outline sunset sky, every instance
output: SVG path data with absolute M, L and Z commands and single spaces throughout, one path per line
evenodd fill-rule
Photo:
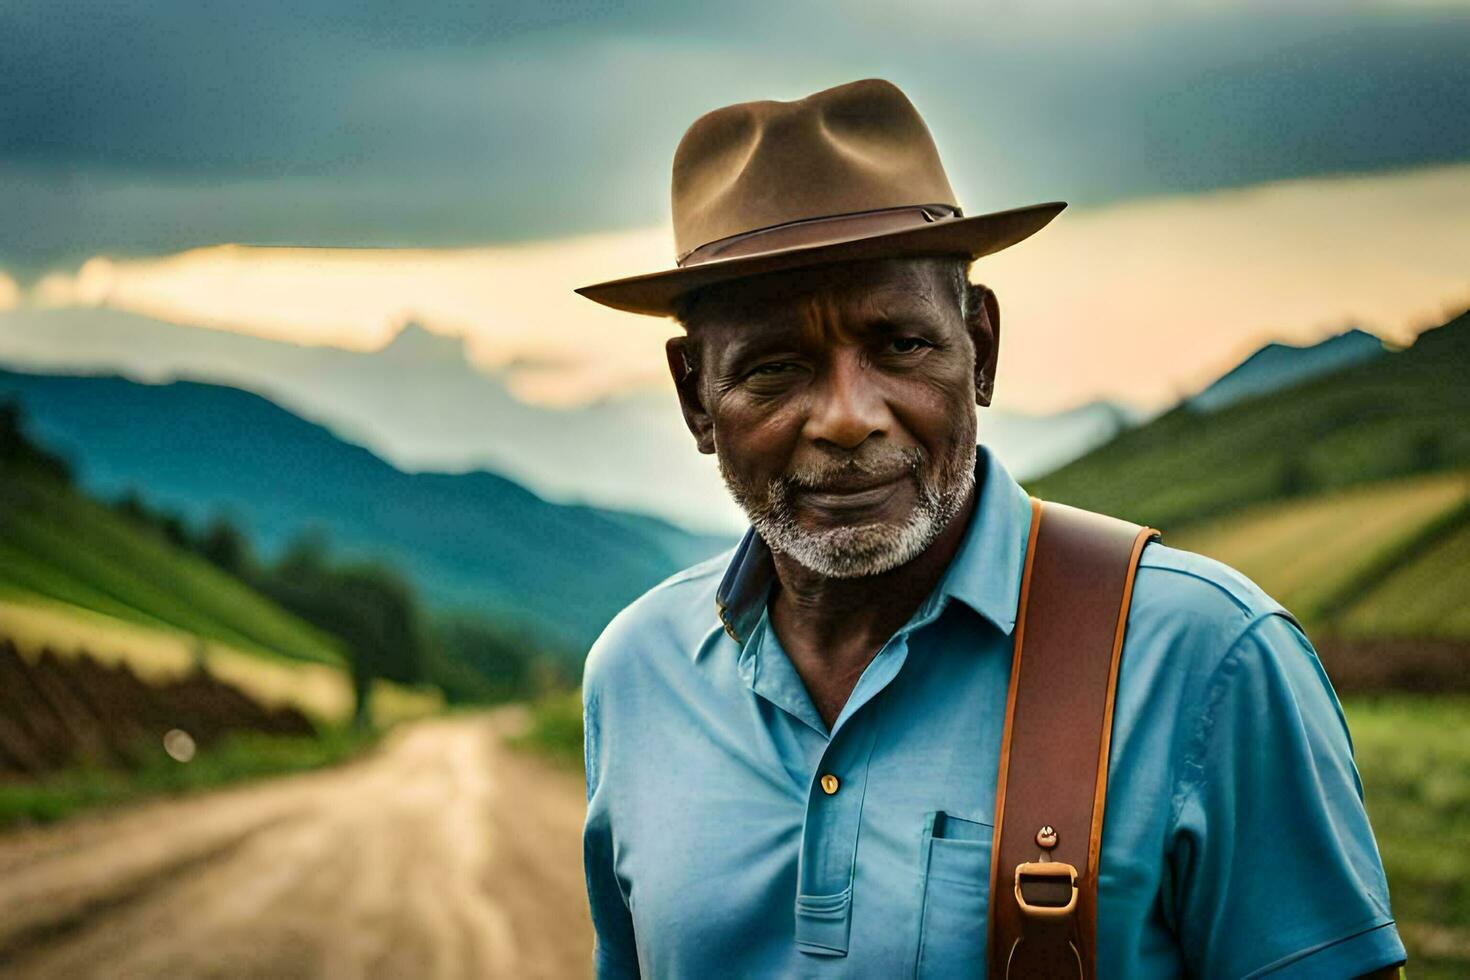
M 178 1 L 125 10 L 75 2 L 7 4 L 0 12 L 0 64 L 8 65 L 0 127 L 0 309 L 103 304 L 182 324 L 355 350 L 381 347 L 408 320 L 465 340 L 477 365 L 506 369 L 513 393 L 530 402 L 563 405 L 665 384 L 661 346 L 673 323 L 609 312 L 570 293 L 574 285 L 669 266 L 668 162 L 681 131 L 702 111 L 737 100 L 798 97 L 857 77 L 885 76 L 904 88 L 928 121 L 967 214 L 1060 198 L 1072 206 L 1034 240 L 978 263 L 973 276 L 998 290 L 1005 322 L 999 404 L 1048 412 L 1104 395 L 1155 408 L 1198 386 L 1267 339 L 1310 342 L 1354 324 L 1401 342 L 1470 301 L 1470 4 L 1396 3 L 1039 3 L 837 3 L 424 3 L 403 16 L 343 0 L 229 5 Z

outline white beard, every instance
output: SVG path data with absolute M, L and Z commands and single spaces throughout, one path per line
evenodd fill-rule
M 966 438 L 934 478 L 927 478 L 922 450 L 904 452 L 918 486 L 915 505 L 903 524 L 871 521 L 812 531 L 800 526 L 791 505 L 792 488 L 822 484 L 824 477 L 854 470 L 838 468 L 795 481 L 788 477 L 775 479 L 758 492 L 744 486 L 733 476 L 722 454 L 717 453 L 720 471 L 727 488 L 769 548 L 782 553 L 816 573 L 831 578 L 856 578 L 880 574 L 909 562 L 925 551 L 959 512 L 973 487 L 977 449 L 974 438 Z

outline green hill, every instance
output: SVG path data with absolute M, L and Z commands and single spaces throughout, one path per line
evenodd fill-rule
M 467 613 L 526 624 L 547 644 L 569 652 L 567 663 L 573 665 L 616 612 L 666 576 L 733 545 L 735 540 L 691 533 L 650 517 L 548 501 L 508 478 L 483 469 L 463 473 L 407 472 L 260 395 L 222 385 L 180 380 L 154 385 L 111 375 L 81 376 L 36 374 L 0 369 L 0 400 L 12 399 L 22 408 L 36 439 L 72 467 L 77 486 L 97 500 L 117 500 L 132 491 L 196 528 L 224 514 L 259 556 L 273 563 L 307 532 L 323 532 L 338 558 L 388 563 L 404 576 L 432 613 Z
M 181 630 L 249 652 L 340 666 L 345 661 L 338 641 L 288 613 L 235 578 L 202 559 L 176 547 L 85 496 L 51 475 L 0 462 L 0 596 L 24 600 L 38 597 L 88 609 L 143 626 Z
M 1329 626 L 1333 632 L 1362 636 L 1470 636 L 1470 575 L 1470 533 L 1463 526 L 1470 509 L 1470 471 L 1398 479 L 1325 492 L 1308 498 L 1253 505 L 1227 517 L 1196 524 L 1164 536 L 1169 544 L 1215 557 L 1243 572 L 1310 626 Z
M 1029 485 L 1034 494 L 1171 530 L 1264 501 L 1312 495 L 1322 491 L 1411 474 L 1470 467 L 1470 312 L 1421 335 L 1411 348 L 1364 362 L 1284 390 L 1248 399 L 1207 414 L 1182 405 Z
M 1456 641 L 1470 641 L 1470 506 L 1463 505 L 1443 522 L 1449 526 L 1410 560 L 1389 571 L 1344 612 L 1337 624 L 1344 635 L 1351 637 L 1428 638 Z

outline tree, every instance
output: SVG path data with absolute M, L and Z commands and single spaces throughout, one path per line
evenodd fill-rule
M 193 540 L 189 530 L 183 519 L 173 513 L 162 513 L 156 517 L 157 524 L 165 539 L 174 546 L 186 550 L 193 550 Z
M 155 526 L 154 519 L 136 488 L 130 487 L 124 494 L 113 503 L 114 510 L 137 526 L 151 528 Z
M 375 561 L 338 565 L 329 561 L 327 538 L 323 531 L 312 529 L 297 536 L 272 571 L 261 578 L 261 590 L 290 611 L 323 630 L 340 638 L 348 650 L 355 698 L 354 722 L 365 727 L 371 720 L 371 693 L 377 678 L 413 684 L 423 680 L 425 655 L 418 601 L 410 585 L 392 569 Z
M 244 536 L 225 516 L 219 515 L 212 520 L 198 540 L 197 547 L 201 556 L 223 570 L 239 578 L 247 580 L 253 577 L 254 563 L 248 541 Z
M 338 570 L 331 575 L 345 608 L 353 613 L 350 620 L 339 623 L 336 632 L 346 640 L 352 652 L 352 670 L 356 700 L 354 722 L 364 728 L 370 721 L 370 702 L 373 682 L 380 678 L 403 683 L 417 683 L 423 676 L 423 647 L 417 602 L 410 586 L 391 569 L 377 563 L 363 563 Z
M 1432 472 L 1444 468 L 1449 456 L 1443 431 L 1438 428 L 1420 432 L 1412 442 L 1410 472 Z
M 1293 454 L 1282 463 L 1278 477 L 1278 492 L 1283 497 L 1294 497 L 1302 495 L 1313 487 L 1313 480 L 1309 467 L 1301 454 Z
M 39 447 L 26 435 L 22 407 L 13 396 L 0 403 L 0 464 L 10 464 L 68 484 L 72 483 L 73 477 L 70 465 L 62 458 Z

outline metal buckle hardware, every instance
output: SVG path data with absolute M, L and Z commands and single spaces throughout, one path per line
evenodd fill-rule
M 1077 882 L 1078 873 L 1075 867 L 1066 863 L 1047 861 L 1022 863 L 1015 867 L 1015 896 L 1023 914 L 1043 919 L 1067 917 L 1075 910 L 1078 895 Z M 1026 897 L 1029 889 L 1030 900 Z

